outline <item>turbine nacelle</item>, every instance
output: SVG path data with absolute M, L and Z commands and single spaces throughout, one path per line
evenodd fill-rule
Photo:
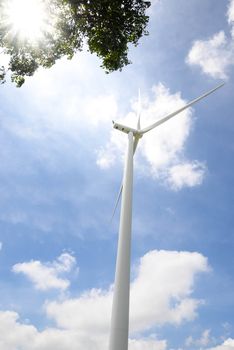
M 117 123 L 113 121 L 112 120 L 113 124 L 113 128 L 114 128 L 122 132 L 127 134 L 131 132 L 132 132 L 134 137 L 139 138 L 143 137 L 142 136 L 141 132 L 139 130 L 123 125 L 119 123 Z

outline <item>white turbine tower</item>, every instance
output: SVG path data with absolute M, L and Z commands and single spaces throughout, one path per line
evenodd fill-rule
M 109 350 L 128 350 L 129 318 L 129 298 L 130 276 L 131 241 L 132 209 L 132 197 L 133 175 L 133 158 L 139 139 L 146 133 L 170 119 L 223 86 L 225 84 L 222 84 L 195 99 L 183 107 L 168 115 L 145 128 L 140 129 L 140 105 L 139 108 L 137 129 L 132 128 L 113 122 L 113 127 L 118 130 L 128 135 L 128 145 L 124 169 L 123 182 L 119 194 L 115 208 L 116 208 L 122 192 L 122 198 L 120 216 L 119 234 L 115 276 L 113 300 L 110 333 Z M 140 94 L 139 96 L 139 106 L 140 104 Z

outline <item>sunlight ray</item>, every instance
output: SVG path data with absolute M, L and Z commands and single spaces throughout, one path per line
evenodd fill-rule
M 43 36 L 43 32 L 48 29 L 48 19 L 45 2 L 41 0 L 11 0 L 6 3 L 4 11 L 7 24 L 10 28 L 12 35 L 17 37 L 22 40 L 27 40 L 31 42 L 34 42 L 38 40 Z

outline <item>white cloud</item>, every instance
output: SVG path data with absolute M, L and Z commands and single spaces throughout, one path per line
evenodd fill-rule
M 234 63 L 234 0 L 231 0 L 228 9 L 227 14 L 228 22 L 231 26 L 229 35 L 226 35 L 224 31 L 221 31 L 217 33 L 212 37 L 207 40 L 199 40 L 195 41 L 185 61 L 190 65 L 198 65 L 202 69 L 203 73 L 207 74 L 214 78 L 227 79 L 230 68 Z
M 0 250 L 2 250 L 2 246 L 3 246 L 1 241 L 0 244 Z
M 169 185 L 173 188 L 179 189 L 185 186 L 191 187 L 200 184 L 203 179 L 205 166 L 201 163 L 196 161 L 186 163 L 184 160 L 184 149 L 186 141 L 191 131 L 192 121 L 192 109 L 187 110 L 166 123 L 145 135 L 140 141 L 138 152 L 142 160 L 137 164 L 146 174 L 161 180 Z M 159 84 L 153 87 L 153 98 L 145 97 L 143 100 L 142 122 L 144 126 L 149 125 L 162 117 L 186 104 L 186 101 L 182 99 L 180 93 L 171 94 L 169 90 L 163 84 Z M 107 168 L 113 165 L 116 159 L 122 158 L 125 151 L 126 139 L 123 134 L 113 129 L 110 139 L 105 147 L 97 152 L 97 164 L 102 168 Z M 136 127 L 136 115 L 132 112 L 120 121 L 123 123 L 135 127 Z
M 95 125 L 106 122 L 109 123 L 111 119 L 115 118 L 117 113 L 117 102 L 114 95 L 101 95 L 103 96 L 98 96 L 94 98 L 85 99 L 84 103 L 85 105 L 84 110 L 89 122 Z
M 201 254 L 197 253 L 170 251 L 151 251 L 141 258 L 137 275 L 131 286 L 131 311 L 130 324 L 133 331 L 140 331 L 151 328 L 156 325 L 161 325 L 168 323 L 178 325 L 185 321 L 193 320 L 196 316 L 196 310 L 201 301 L 191 298 L 195 276 L 199 273 L 208 271 L 208 267 L 207 260 Z
M 191 336 L 188 337 L 185 342 L 186 347 L 190 347 L 191 349 L 191 346 L 202 347 L 207 346 L 214 340 L 210 338 L 210 329 L 205 329 L 207 330 L 204 330 L 199 339 L 195 339 Z
M 233 25 L 234 19 L 234 1 L 232 0 L 230 0 L 230 1 L 227 13 L 228 21 L 229 24 Z
M 108 340 L 108 336 L 101 336 L 93 335 L 91 330 L 88 336 L 77 330 L 64 330 L 52 328 L 49 328 L 41 332 L 37 330 L 34 326 L 25 324 L 19 321 L 19 317 L 18 313 L 6 311 L 7 312 L 0 312 L 0 350 L 49 350 L 53 349 L 62 350 L 75 350 L 79 349 L 86 350 L 102 350 L 107 348 Z M 129 350 L 166 350 L 166 341 L 162 340 L 162 341 L 148 338 L 150 339 L 144 339 L 130 340 L 129 345 Z
M 112 292 L 94 289 L 85 293 L 78 298 L 73 299 L 69 299 L 62 302 L 56 302 L 58 301 L 51 302 L 46 305 L 46 309 L 47 315 L 55 320 L 57 324 L 60 328 L 69 329 L 79 329 L 87 332 L 91 329 L 96 334 L 100 333 L 105 334 L 108 328 L 110 320 L 110 314 L 112 299 Z
M 193 187 L 202 183 L 206 169 L 203 163 L 195 162 L 191 163 L 186 163 L 173 166 L 169 169 L 168 179 L 167 180 L 173 189 L 178 190 L 184 187 L 185 186 L 189 187 Z
M 53 329 L 48 328 L 40 333 L 34 326 L 25 324 L 19 322 L 19 317 L 17 313 L 11 312 L 7 312 L 0 312 L 0 349 L 9 350 L 49 350 L 53 349 L 64 350 L 70 349 L 71 350 L 76 350 L 78 345 L 80 349 L 99 350 L 104 344 L 104 340 L 101 338 L 89 337 L 84 337 L 81 332 Z M 98 345 L 94 344 L 97 342 Z
M 165 340 L 161 340 L 161 341 L 153 339 L 134 339 L 129 341 L 129 350 L 166 350 L 167 346 L 167 344 Z
M 221 345 L 207 349 L 208 350 L 234 350 L 234 339 L 230 338 L 226 340 L 225 340 L 222 345 Z
M 211 39 L 204 41 L 201 40 L 195 41 L 187 57 L 187 63 L 191 65 L 199 65 L 203 72 L 209 75 L 214 78 L 227 79 L 230 66 L 234 64 L 234 60 L 233 56 L 234 52 L 234 47 L 232 39 L 228 39 L 224 32 L 220 30 L 220 32 L 214 35 Z
M 7 311 L 8 312 L 0 312 L 0 349 L 13 350 L 19 349 L 23 349 L 24 344 L 29 348 L 29 344 L 31 344 L 36 332 L 35 328 L 32 326 L 30 326 L 19 324 L 17 322 L 18 315 L 16 313 Z
M 203 346 L 207 346 L 210 342 L 211 341 L 210 338 L 210 330 L 208 329 L 206 330 L 202 333 L 200 340 L 199 338 L 199 345 Z
M 29 262 L 19 263 L 14 265 L 12 269 L 14 273 L 22 273 L 27 276 L 27 277 L 33 284 L 36 289 L 45 291 L 51 289 L 57 289 L 64 290 L 68 288 L 70 284 L 69 280 L 57 276 L 63 273 L 71 271 L 74 267 L 76 263 L 76 259 L 68 253 L 63 253 L 53 262 L 44 264 L 39 261 L 35 261 L 33 260 Z
M 191 298 L 194 286 L 194 280 L 198 273 L 209 271 L 207 259 L 199 253 L 168 251 L 150 251 L 140 259 L 136 274 L 131 285 L 131 307 L 130 326 L 132 334 L 138 332 L 137 338 L 131 337 L 129 344 L 129 350 L 167 350 L 167 344 L 166 340 L 160 340 L 154 335 L 141 338 L 140 333 L 147 329 L 167 323 L 178 325 L 182 322 L 193 319 L 196 315 L 196 310 L 201 301 Z M 77 298 L 58 302 L 48 302 L 44 309 L 49 317 L 56 322 L 58 328 L 50 328 L 40 331 L 32 325 L 20 321 L 17 313 L 8 311 L 0 312 L 0 349 L 9 350 L 49 350 L 53 349 L 64 350 L 86 349 L 91 350 L 102 350 L 108 347 L 109 329 L 112 295 L 112 287 L 108 290 L 90 290 Z M 64 254 L 51 264 L 56 271 L 63 272 L 69 271 L 75 262 L 69 256 Z
M 99 149 L 97 152 L 97 160 L 96 162 L 98 166 L 102 169 L 107 169 L 111 167 L 115 162 L 116 158 L 115 154 L 115 150 L 111 151 L 112 146 L 113 145 L 109 144 L 109 147 L 108 146 L 105 148 Z M 107 152 L 107 149 L 108 147 L 109 149 Z

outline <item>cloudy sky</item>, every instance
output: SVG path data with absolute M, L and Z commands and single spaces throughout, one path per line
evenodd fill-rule
M 141 141 L 135 157 L 130 326 L 129 350 L 234 350 L 234 344 L 234 276 L 233 160 L 234 148 L 233 100 L 234 30 L 234 1 L 224 0 L 155 0 L 150 10 L 149 36 L 142 38 L 137 48 L 130 47 L 130 57 L 133 63 L 122 71 L 106 75 L 96 57 L 86 52 L 80 53 L 71 61 L 62 60 L 49 70 L 40 70 L 18 90 L 10 82 L 0 87 L 0 350 L 100 350 L 107 349 L 113 288 L 119 215 L 119 210 L 111 224 L 110 219 L 121 181 L 126 140 L 125 136 L 112 129 L 112 119 L 136 126 L 138 87 L 142 96 L 142 126 L 147 125 L 224 81 L 225 86 L 190 109 L 150 133 Z

